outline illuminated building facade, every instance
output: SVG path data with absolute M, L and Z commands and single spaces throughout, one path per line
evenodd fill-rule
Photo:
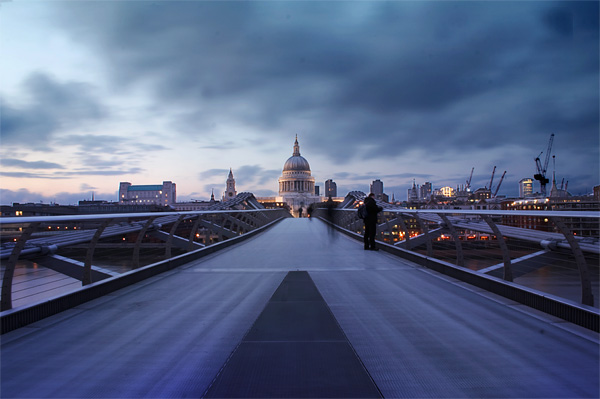
M 519 196 L 520 198 L 524 198 L 532 195 L 533 193 L 533 179 L 529 178 L 524 178 L 519 181 Z
M 120 182 L 119 193 L 119 204 L 124 205 L 151 205 L 172 206 L 176 201 L 176 184 L 170 181 L 163 181 L 162 185 L 133 185 L 129 182 Z

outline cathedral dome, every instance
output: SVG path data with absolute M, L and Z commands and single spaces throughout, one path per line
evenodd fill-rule
M 283 168 L 283 172 L 296 171 L 301 171 L 310 172 L 310 167 L 308 162 L 305 158 L 300 155 L 299 146 L 296 136 L 296 140 L 294 144 L 294 150 L 293 154 L 285 163 Z
M 293 156 L 288 159 L 284 164 L 283 171 L 310 171 L 310 167 L 308 162 L 303 156 L 297 155 L 299 156 Z

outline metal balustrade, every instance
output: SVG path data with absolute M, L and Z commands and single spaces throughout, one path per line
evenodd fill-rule
M 508 285 L 525 287 L 577 302 L 583 305 L 598 308 L 599 284 L 599 262 L 600 246 L 597 234 L 600 221 L 600 212 L 556 211 L 497 211 L 406 209 L 386 208 L 379 214 L 376 239 L 380 244 L 380 249 L 400 255 L 437 270 L 455 269 L 503 280 Z M 324 208 L 316 210 L 314 214 L 333 224 L 346 233 L 360 239 L 364 232 L 364 222 L 357 217 L 355 206 L 350 201 L 345 208 L 336 208 L 328 212 Z M 515 218 L 540 218 L 551 223 L 552 231 L 544 231 L 508 225 Z M 591 236 L 576 235 L 572 231 L 581 231 L 581 224 L 589 227 Z
M 0 227 L 2 231 L 2 244 L 0 250 L 0 259 L 2 266 L 1 311 L 13 309 L 14 276 L 19 262 L 35 262 L 35 268 L 47 268 L 57 271 L 71 282 L 70 287 L 80 287 L 119 276 L 153 264 L 169 262 L 178 257 L 196 253 L 196 257 L 212 251 L 204 251 L 254 231 L 284 217 L 290 217 L 289 213 L 281 209 L 259 209 L 255 210 L 222 210 L 175 212 L 114 214 L 69 216 L 23 217 L 0 218 Z M 51 291 L 52 287 L 37 286 L 34 291 Z M 81 284 L 72 284 L 77 280 Z

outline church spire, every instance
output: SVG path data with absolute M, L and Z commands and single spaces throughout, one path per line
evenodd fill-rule
M 294 146 L 293 156 L 300 156 L 299 144 L 298 142 L 297 135 L 296 133 L 296 137 L 295 141 Z

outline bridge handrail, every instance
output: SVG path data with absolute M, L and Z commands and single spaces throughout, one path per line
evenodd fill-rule
M 253 209 L 251 210 L 218 210 L 196 211 L 150 212 L 138 213 L 123 213 L 101 214 L 69 215 L 35 216 L 4 216 L 0 217 L 0 225 L 24 224 L 40 222 L 41 223 L 51 222 L 84 221 L 114 219 L 116 220 L 121 219 L 171 216 L 192 215 L 199 215 L 237 213 L 275 212 L 281 211 L 278 209 Z
M 566 218 L 600 218 L 600 211 L 566 211 L 560 210 L 552 211 L 530 210 L 474 210 L 452 209 L 416 209 L 404 208 L 384 208 L 382 212 L 421 214 L 447 214 L 451 215 L 455 214 L 474 215 L 507 216 L 530 216 L 547 217 L 558 216 Z M 333 208 L 337 211 L 343 211 L 356 212 L 356 209 L 343 209 Z
M 410 252 L 420 245 L 426 244 L 427 260 L 436 261 L 432 241 L 444 234 L 449 235 L 454 243 L 457 266 L 464 267 L 464 253 L 462 241 L 457 229 L 487 234 L 491 241 L 494 237 L 502 256 L 503 262 L 494 266 L 493 270 L 502 267 L 504 281 L 513 282 L 513 269 L 511 257 L 511 251 L 506 242 L 506 237 L 540 245 L 536 256 L 567 249 L 571 254 L 568 263 L 575 263 L 580 276 L 581 288 L 581 303 L 588 306 L 594 306 L 594 297 L 586 253 L 591 256 L 600 255 L 600 244 L 598 234 L 598 227 L 600 219 L 600 211 L 575 211 L 505 210 L 424 209 L 391 208 L 385 207 L 379 215 L 376 238 L 380 240 L 398 241 L 390 245 Z M 355 233 L 361 233 L 365 224 L 357 216 L 355 207 L 334 208 L 335 212 L 331 221 L 343 229 Z M 541 218 L 547 225 L 543 226 L 554 231 L 546 231 L 522 226 L 514 226 L 506 217 Z M 593 230 L 590 236 L 575 235 L 569 226 L 570 222 L 574 225 L 581 224 L 579 228 L 586 233 Z M 404 218 L 415 220 L 409 228 Z M 526 257 L 520 257 L 515 263 L 526 260 Z
M 144 237 L 148 234 L 157 239 L 164 241 L 165 254 L 162 259 L 170 259 L 173 243 L 189 253 L 207 245 L 195 242 L 196 232 L 201 228 L 207 231 L 206 238 L 216 235 L 218 241 L 224 241 L 253 231 L 283 217 L 292 217 L 285 209 L 230 209 L 222 210 L 101 214 L 81 215 L 33 216 L 6 217 L 0 218 L 0 228 L 7 229 L 19 226 L 19 230 L 9 230 L 8 236 L 11 241 L 3 242 L 0 251 L 0 259 L 7 259 L 3 273 L 0 310 L 4 311 L 12 308 L 12 284 L 17 261 L 24 256 L 48 257 L 52 258 L 51 262 L 60 262 L 55 255 L 59 248 L 88 243 L 85 263 L 81 266 L 75 267 L 77 275 L 84 285 L 91 284 L 93 271 L 92 262 L 94 250 L 100 239 L 133 233 L 137 233 L 131 264 L 134 270 L 140 267 L 140 250 Z M 45 235 L 37 230 L 56 223 L 90 224 L 79 229 L 61 230 L 59 234 Z M 194 224 L 185 233 L 190 235 L 185 238 L 176 236 L 176 230 L 181 222 L 187 219 Z M 71 273 L 76 262 L 72 260 L 63 261 L 66 266 L 61 266 Z M 169 231 L 160 231 L 166 225 L 172 225 Z M 126 219 L 131 221 L 123 223 Z

